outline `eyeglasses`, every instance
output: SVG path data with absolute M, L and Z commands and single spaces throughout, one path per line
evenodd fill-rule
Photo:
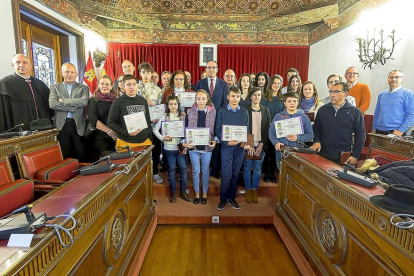
M 109 83 L 99 83 L 99 85 L 104 86 L 111 86 L 111 84 Z
M 174 81 L 184 81 L 184 79 L 182 78 L 174 78 Z
M 345 92 L 342 90 L 329 90 L 329 92 L 328 90 L 329 94 L 335 93 L 336 94 L 341 92 Z
M 232 78 L 236 76 L 230 75 L 224 75 L 224 77 L 228 78 Z
M 390 76 L 387 78 L 392 79 L 399 79 L 404 77 L 402 76 Z
M 351 72 L 347 72 L 346 75 L 353 76 L 351 75 L 357 76 L 355 75 L 359 75 L 359 73 Z
M 340 82 L 338 81 L 330 81 L 327 83 L 331 84 L 335 84 Z
M 219 67 L 206 67 L 206 70 L 214 70 L 218 68 Z

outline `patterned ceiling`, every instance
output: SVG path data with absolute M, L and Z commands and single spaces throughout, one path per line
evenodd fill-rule
M 327 36 L 352 23 L 364 9 L 381 4 L 389 0 L 89 0 L 37 0 L 78 23 L 96 31 L 110 42 L 147 42 L 170 43 L 258 44 L 303 45 L 309 45 Z

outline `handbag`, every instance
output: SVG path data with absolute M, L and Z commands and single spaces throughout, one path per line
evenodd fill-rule
M 94 136 L 96 133 L 97 129 L 93 127 L 90 121 L 88 120 L 86 124 L 86 127 L 84 137 L 87 138 Z

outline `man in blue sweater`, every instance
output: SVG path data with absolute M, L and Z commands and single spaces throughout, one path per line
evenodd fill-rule
M 399 136 L 403 135 L 414 123 L 414 92 L 402 87 L 403 76 L 403 72 L 399 70 L 392 70 L 388 76 L 388 82 L 390 89 L 384 91 L 379 94 L 373 120 L 373 129 L 376 133 L 385 135 L 392 134 Z
M 245 150 L 239 145 L 241 141 L 221 141 L 221 164 L 222 174 L 220 192 L 220 201 L 217 206 L 217 210 L 222 211 L 227 203 L 237 210 L 241 208 L 235 200 L 237 190 L 237 186 L 240 170 L 245 157 Z M 222 125 L 228 125 L 245 126 L 249 129 L 249 118 L 247 110 L 239 105 L 241 94 L 240 90 L 236 87 L 231 87 L 227 96 L 229 103 L 228 105 L 219 109 L 216 118 L 215 132 L 217 137 L 221 140 L 222 138 Z
M 319 109 L 313 126 L 314 138 L 314 143 L 311 148 L 319 151 L 322 156 L 336 163 L 340 164 L 341 157 L 341 153 L 352 151 L 351 155 L 344 163 L 356 164 L 357 160 L 362 152 L 363 145 L 365 141 L 365 126 L 362 112 L 356 107 L 351 105 L 346 99 L 349 89 L 348 85 L 342 81 L 332 86 L 329 92 L 330 98 L 330 103 L 325 104 Z

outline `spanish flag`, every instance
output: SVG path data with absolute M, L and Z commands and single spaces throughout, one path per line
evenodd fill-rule
M 101 78 L 102 77 L 105 75 L 109 76 L 113 81 L 115 77 L 115 76 L 114 72 L 113 72 L 111 59 L 108 58 L 108 54 L 104 64 L 101 74 Z
M 95 73 L 92 60 L 91 54 L 89 51 L 89 57 L 86 65 L 84 77 L 84 81 L 89 88 L 91 93 L 93 94 L 97 88 L 98 86 L 97 78 Z

